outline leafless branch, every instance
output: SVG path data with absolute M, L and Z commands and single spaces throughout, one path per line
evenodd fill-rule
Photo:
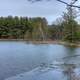
M 68 6 L 79 8 L 80 8 L 80 6 L 72 5 L 78 0 L 76 0 L 71 4 L 68 3 L 61 0 L 56 0 L 67 5 Z

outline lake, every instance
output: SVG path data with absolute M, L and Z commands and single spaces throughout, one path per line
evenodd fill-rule
M 45 71 L 47 72 L 43 75 L 47 76 L 45 78 L 49 80 L 59 80 L 57 79 L 59 76 L 59 79 L 62 75 L 65 76 L 65 79 L 62 80 L 68 80 L 69 75 L 67 75 L 69 68 L 73 73 L 75 70 L 75 74 L 79 73 L 80 55 L 79 57 L 80 53 L 80 48 L 76 47 L 71 47 L 62 45 L 54 44 L 31 44 L 26 42 L 6 41 L 1 41 L 0 44 L 0 80 L 4 80 L 14 76 L 16 76 L 23 73 L 30 73 L 26 75 L 32 76 L 32 72 L 34 72 L 36 74 L 38 72 L 38 70 L 40 71 L 41 69 L 42 73 Z M 50 74 L 50 77 L 46 75 Z M 31 80 L 33 79 L 25 79 L 27 80 Z M 55 74 L 58 74 L 58 77 L 56 77 L 57 75 Z M 34 79 L 33 80 L 37 80 L 36 78 Z M 51 72 L 47 71 L 50 70 Z M 53 77 L 51 76 L 52 74 L 53 76 Z M 39 75 L 38 78 L 40 77 Z M 37 71 L 36 73 L 35 72 L 36 71 Z M 42 80 L 41 78 L 40 80 Z M 45 80 L 44 78 L 43 80 Z

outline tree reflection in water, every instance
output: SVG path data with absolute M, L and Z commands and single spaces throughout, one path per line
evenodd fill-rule
M 67 57 L 64 57 L 63 60 L 64 64 L 64 68 L 63 73 L 67 76 L 67 80 L 80 80 L 80 75 L 76 75 L 79 74 L 75 72 L 75 69 L 77 69 L 77 67 L 80 67 L 79 63 L 80 64 L 79 60 L 80 62 L 80 55 L 74 53 L 76 53 L 76 47 L 72 46 L 72 47 L 67 46 L 66 50 L 65 48 L 66 51 L 65 51 L 67 55 Z
M 79 75 L 80 71 L 79 73 L 80 67 L 80 63 L 77 63 L 77 59 L 79 58 L 80 60 L 80 55 L 72 55 L 74 56 L 69 56 L 69 59 L 68 56 L 64 58 L 62 58 L 62 61 L 64 62 L 60 62 L 60 60 L 55 63 L 54 61 L 53 64 L 48 64 L 48 65 L 43 63 L 42 66 L 41 64 L 42 69 L 49 68 L 48 70 L 50 70 L 50 68 L 53 69 L 58 69 L 63 72 L 61 73 L 65 76 L 63 77 L 67 77 L 67 80 L 80 80 L 80 73 Z M 78 69 L 78 72 L 76 72 L 76 69 Z
M 76 67 L 76 65 L 74 64 L 68 64 L 64 66 L 66 66 L 66 70 L 65 68 L 63 72 L 67 77 L 67 80 L 80 80 L 80 76 L 77 75 L 75 71 Z

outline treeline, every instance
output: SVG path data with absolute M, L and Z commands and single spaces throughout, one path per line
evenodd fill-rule
M 48 25 L 48 23 L 46 19 L 47 18 L 35 17 L 36 18 L 20 17 L 16 16 L 14 17 L 10 16 L 6 17 L 0 17 L 0 39 L 18 39 L 33 40 L 42 40 L 40 41 L 45 40 L 62 40 L 72 42 L 80 41 L 80 24 L 77 24 L 79 23 L 75 20 L 76 14 L 74 14 L 74 9 L 70 7 L 68 7 L 66 12 L 63 13 L 62 17 L 57 19 L 52 25 Z
M 47 18 L 36 17 L 36 18 L 20 17 L 16 16 L 14 17 L 10 16 L 6 17 L 0 17 L 0 39 L 19 39 L 34 40 L 59 40 L 74 41 L 80 41 L 80 25 L 73 19 L 69 18 L 67 22 L 66 18 L 70 16 L 70 13 L 69 16 L 66 16 L 66 14 L 64 14 L 65 19 L 63 21 L 62 18 L 57 19 L 56 22 L 51 25 L 48 25 L 48 23 L 46 19 Z
M 71 28 L 71 25 L 68 25 L 68 26 L 67 25 L 65 26 L 64 23 L 61 24 L 60 25 L 52 24 L 52 25 L 49 25 L 49 27 L 48 27 L 48 34 L 49 36 L 48 36 L 50 40 L 61 40 L 61 41 L 76 42 L 77 41 L 80 42 L 80 25 L 78 24 L 76 26 L 74 26 L 74 28 Z M 70 28 L 71 28 L 71 29 Z
M 32 39 L 37 40 L 41 40 L 46 38 L 47 34 L 46 32 L 47 28 L 47 20 L 44 18 L 39 18 L 41 17 L 34 18 L 22 17 L 14 16 L 16 17 L 9 16 L 7 17 L 0 17 L 0 38 L 3 39 L 23 39 L 34 40 Z
M 50 37 L 53 39 L 62 40 L 70 42 L 77 42 L 78 41 L 79 43 L 80 39 L 80 24 L 77 24 L 79 23 L 75 20 L 77 15 L 75 14 L 77 14 L 75 10 L 73 10 L 75 9 L 71 7 L 67 7 L 67 11 L 63 13 L 62 17 L 57 19 L 56 22 L 51 25 L 50 25 L 49 29 Z

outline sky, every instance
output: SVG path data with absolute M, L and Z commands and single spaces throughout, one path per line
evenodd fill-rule
M 29 2 L 26 0 L 0 0 L 0 16 L 10 16 L 8 15 L 16 16 L 20 16 L 35 17 L 46 17 L 47 21 L 48 19 L 49 24 L 50 24 L 56 20 L 56 19 L 62 15 L 65 10 L 66 6 L 63 4 L 55 0 L 47 1 L 45 0 L 41 2 L 37 2 L 33 3 Z M 68 2 L 71 0 L 65 0 L 64 1 Z

